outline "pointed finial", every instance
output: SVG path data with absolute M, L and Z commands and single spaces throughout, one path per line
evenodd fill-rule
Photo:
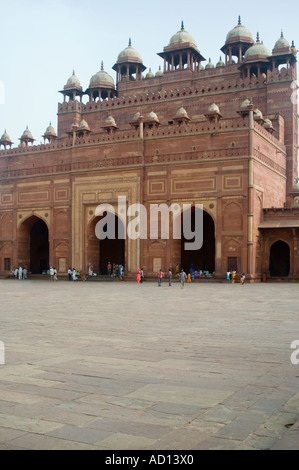
M 259 43 L 260 41 L 260 39 L 259 32 L 257 32 L 256 42 Z
M 75 76 L 75 72 L 73 68 L 73 76 Z
M 281 38 L 284 38 L 283 31 L 282 29 L 281 32 Z
M 129 44 L 127 45 L 131 46 L 132 45 L 131 42 L 131 38 L 129 38 Z
M 184 23 L 182 20 L 181 25 L 181 29 L 183 32 L 184 28 Z
M 101 61 L 101 71 L 105 70 L 104 69 L 103 61 Z
M 238 25 L 241 25 L 241 17 L 239 14 L 238 19 Z

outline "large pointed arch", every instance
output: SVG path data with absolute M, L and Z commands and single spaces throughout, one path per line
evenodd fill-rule
M 195 215 L 196 211 L 202 211 L 202 217 L 203 243 L 201 248 L 197 250 L 185 250 L 185 243 L 191 241 L 184 238 L 184 231 L 182 228 L 181 249 L 181 265 L 187 273 L 193 265 L 195 270 L 209 271 L 212 274 L 215 270 L 215 224 L 213 219 L 209 213 L 197 207 L 193 206 L 191 209 L 189 218 L 185 219 L 185 223 L 190 224 L 191 230 L 194 231 L 195 227 Z
M 100 274 L 107 274 L 107 265 L 109 261 L 112 264 L 121 264 L 125 267 L 125 249 L 124 226 L 120 218 L 116 215 L 111 213 L 106 212 L 101 216 L 94 217 L 89 224 L 87 230 L 86 266 L 91 264 L 95 273 Z M 96 225 L 103 217 L 107 217 L 107 213 L 109 217 L 114 218 L 115 234 L 115 238 L 106 238 L 102 240 L 98 239 L 96 235 Z
M 32 215 L 22 222 L 18 230 L 18 264 L 28 269 L 31 273 L 40 274 L 47 271 L 49 267 L 49 234 L 48 227 L 45 221 L 35 215 Z

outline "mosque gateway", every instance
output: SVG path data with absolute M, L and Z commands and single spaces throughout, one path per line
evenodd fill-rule
M 14 267 L 26 266 L 29 272 L 39 274 L 54 265 L 60 276 L 66 275 L 69 267 L 87 273 L 90 262 L 97 274 L 106 273 L 107 262 L 124 265 L 126 277 L 134 276 L 138 268 L 142 267 L 147 275 L 156 274 L 160 268 L 165 271 L 178 265 L 188 270 L 191 266 L 213 274 L 215 278 L 225 278 L 227 270 L 235 270 L 253 281 L 259 281 L 264 277 L 299 279 L 299 192 L 297 160 L 297 91 L 296 47 L 281 34 L 271 50 L 244 26 L 239 18 L 238 24 L 227 35 L 215 66 L 202 46 L 200 52 L 195 37 L 186 31 L 183 23 L 158 55 L 161 59 L 159 70 L 154 71 L 144 63 L 132 40 L 119 54 L 112 68 L 115 79 L 104 68 L 103 62 L 84 89 L 74 71 L 60 92 L 62 99 L 58 106 L 57 126 L 51 122 L 43 134 L 44 144 L 37 145 L 28 125 L 16 146 L 9 138 L 9 129 L 2 131 L 0 144 L 0 274 L 10 274 Z M 125 236 L 124 225 L 132 207 L 136 209 L 139 205 L 148 218 L 152 206 L 175 207 L 177 211 L 169 211 L 169 237 L 164 237 L 161 214 L 156 216 L 161 222 L 156 238 L 150 237 L 149 224 L 145 224 L 148 236 L 136 237 Z M 202 229 L 202 245 L 200 249 L 186 250 L 186 234 L 174 237 L 174 227 L 183 227 L 184 206 L 189 208 L 190 230 L 194 229 L 197 211 L 201 211 Z M 95 227 L 104 217 L 114 222 L 115 238 L 98 239 Z M 104 205 L 107 212 L 99 212 L 99 207 Z

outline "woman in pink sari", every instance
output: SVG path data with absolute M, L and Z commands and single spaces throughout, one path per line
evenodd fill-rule
M 137 272 L 137 283 L 140 283 L 141 277 L 140 267 Z

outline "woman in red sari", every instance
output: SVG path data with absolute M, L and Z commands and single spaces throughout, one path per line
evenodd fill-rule
M 141 277 L 140 267 L 137 272 L 137 283 L 140 283 Z

